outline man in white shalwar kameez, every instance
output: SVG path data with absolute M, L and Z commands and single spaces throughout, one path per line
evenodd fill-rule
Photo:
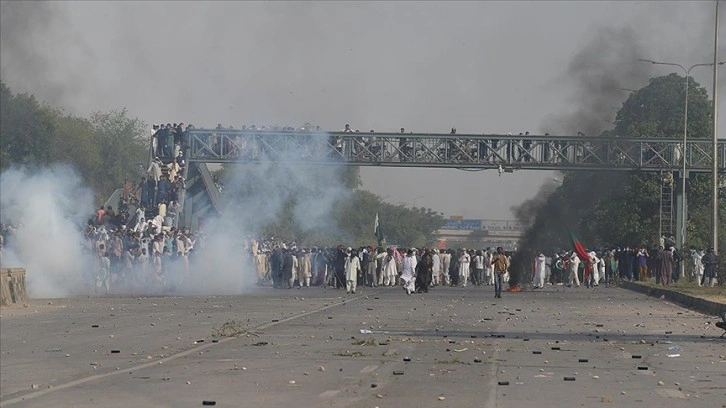
M 441 269 L 440 271 L 441 275 L 440 280 L 442 285 L 450 286 L 451 282 L 449 272 L 451 260 L 451 255 L 449 251 L 445 251 L 441 256 Z
M 703 279 L 705 268 L 702 262 L 702 259 L 705 254 L 705 251 L 697 251 L 693 250 L 692 254 L 692 258 L 694 266 L 694 273 L 697 285 L 700 286 Z
M 540 289 L 544 287 L 544 283 L 546 268 L 546 257 L 544 254 L 540 253 L 535 260 L 535 273 L 533 283 L 533 289 Z
M 384 259 L 385 271 L 384 286 L 393 286 L 397 285 L 398 271 L 398 266 L 394 252 L 394 250 L 389 248 L 387 251 L 387 255 Z
M 463 251 L 459 258 L 459 278 L 461 283 L 463 287 L 466 287 L 470 272 L 470 263 L 471 259 L 470 255 L 466 251 L 464 248 Z
M 485 268 L 486 279 L 487 285 L 494 285 L 494 281 L 495 277 L 494 272 L 494 267 L 492 263 L 493 259 L 493 255 L 494 255 L 492 250 L 488 248 L 484 254 L 485 260 Z
M 574 283 L 576 287 L 579 287 L 580 285 L 578 274 L 578 270 L 580 262 L 580 260 L 576 252 L 573 251 L 569 258 L 569 269 L 568 286 L 570 286 Z
M 413 250 L 409 249 L 406 256 L 404 258 L 402 264 L 402 273 L 401 278 L 403 282 L 403 287 L 408 296 L 415 291 L 415 271 L 414 262 L 415 256 Z
M 361 271 L 361 266 L 357 251 L 352 250 L 350 254 L 346 259 L 345 263 L 346 289 L 348 294 L 356 294 L 356 289 L 358 276 Z
M 438 249 L 434 249 L 432 259 L 433 257 L 432 278 L 432 283 L 435 287 L 440 284 L 440 276 L 439 276 L 441 268 L 441 260 L 439 256 L 439 252 Z
M 599 282 L 599 266 L 600 260 L 595 252 L 591 251 L 588 255 L 589 255 L 590 272 L 591 273 L 590 278 L 588 282 L 586 282 L 587 286 L 590 287 L 598 286 Z

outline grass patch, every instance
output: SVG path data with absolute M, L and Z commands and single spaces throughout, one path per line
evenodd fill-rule
M 726 286 L 716 286 L 712 288 L 703 286 L 699 286 L 694 283 L 687 282 L 682 279 L 666 287 L 655 283 L 655 278 L 651 278 L 645 282 L 635 282 L 653 288 L 666 289 L 715 302 L 726 304 Z

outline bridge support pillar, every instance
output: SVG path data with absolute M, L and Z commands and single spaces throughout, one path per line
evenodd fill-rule
M 683 193 L 683 183 L 687 183 L 689 175 L 687 171 L 684 178 L 680 171 L 677 181 L 677 185 L 674 193 L 675 197 L 675 222 L 676 246 L 679 250 L 683 259 L 684 259 L 680 264 L 680 269 L 679 273 L 682 278 L 685 274 L 685 264 L 686 252 L 683 245 L 687 242 L 687 215 L 688 213 L 687 198 Z M 686 217 L 684 218 L 684 213 Z
M 675 206 L 675 229 L 676 247 L 682 250 L 684 242 L 688 240 L 686 227 L 687 225 L 686 220 L 683 216 L 685 212 L 687 219 L 687 198 L 682 194 L 683 188 L 683 183 L 687 183 L 688 177 L 688 173 L 686 173 L 685 178 L 679 172 L 677 180 L 677 184 L 674 190 Z

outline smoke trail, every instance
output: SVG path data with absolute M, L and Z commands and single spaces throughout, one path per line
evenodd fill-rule
M 3 172 L 0 176 L 0 218 L 4 224 L 12 223 L 18 225 L 17 231 L 8 243 L 3 259 L 3 267 L 25 267 L 29 294 L 33 297 L 59 297 L 79 293 L 84 287 L 82 276 L 89 266 L 91 259 L 83 249 L 83 227 L 87 218 L 93 211 L 93 193 L 82 185 L 80 177 L 68 166 L 59 165 L 38 170 L 15 166 Z
M 626 88 L 637 88 L 647 83 L 653 71 L 650 64 L 638 63 L 638 59 L 648 55 L 635 30 L 630 26 L 618 28 L 604 27 L 596 31 L 594 35 L 574 57 L 569 64 L 565 75 L 558 80 L 559 85 L 574 85 L 575 89 L 570 101 L 577 108 L 572 112 L 547 118 L 542 125 L 542 130 L 549 133 L 574 135 L 578 132 L 582 132 L 589 136 L 597 136 L 605 130 L 611 128 L 616 112 L 627 97 Z
M 272 160 L 263 155 L 261 162 L 253 164 L 235 164 L 227 166 L 224 179 L 223 214 L 205 221 L 202 228 L 203 244 L 195 248 L 191 263 L 192 277 L 188 283 L 176 289 L 183 293 L 211 293 L 218 294 L 248 292 L 255 289 L 255 271 L 249 256 L 249 249 L 244 248 L 245 240 L 260 237 L 264 227 L 271 223 L 283 221 L 288 229 L 304 237 L 313 231 L 322 232 L 327 236 L 341 237 L 342 233 L 333 216 L 335 204 L 349 198 L 353 190 L 345 184 L 340 173 L 346 170 L 344 163 L 319 166 L 289 164 L 290 159 L 297 159 L 306 153 L 304 147 L 285 152 L 283 157 Z M 305 133 L 299 137 L 309 137 L 314 148 L 324 149 L 327 145 L 328 135 Z M 304 245 L 313 246 L 321 243 L 309 242 L 298 242 L 298 246 Z
M 65 5 L 61 2 L 31 1 L 1 1 L 0 6 L 0 47 L 2 54 L 0 61 L 0 71 L 4 82 L 12 84 L 13 88 L 36 94 L 47 102 L 75 111 L 78 109 L 81 101 L 92 101 L 99 91 L 98 86 L 88 86 L 89 82 L 98 85 L 94 61 L 94 53 L 86 42 L 74 29 Z
M 606 27 L 599 28 L 570 61 L 565 75 L 559 79 L 560 85 L 572 85 L 575 89 L 570 101 L 576 110 L 547 118 L 542 125 L 542 130 L 553 134 L 572 135 L 581 132 L 588 136 L 597 136 L 612 128 L 615 115 L 628 95 L 626 88 L 637 88 L 647 83 L 653 72 L 651 64 L 639 63 L 638 59 L 648 55 L 640 37 L 633 27 L 627 25 L 618 28 Z M 566 202 L 577 206 L 585 203 L 575 197 L 562 201 L 563 191 L 554 202 L 552 195 L 560 190 L 553 185 L 544 185 L 534 198 L 513 209 L 517 219 L 527 224 L 529 228 L 520 244 L 520 250 L 513 260 L 513 272 L 509 283 L 516 286 L 524 277 L 521 272 L 535 254 L 542 251 L 552 252 L 557 242 L 564 242 L 558 234 L 565 234 L 565 224 L 573 222 L 567 212 Z M 593 182 L 590 187 L 602 197 L 607 197 L 618 183 L 612 181 L 629 176 L 624 173 L 608 176 L 607 183 Z M 589 197 L 591 191 L 578 191 L 575 196 Z

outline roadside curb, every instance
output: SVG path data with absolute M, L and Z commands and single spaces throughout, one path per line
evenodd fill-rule
M 665 296 L 666 300 L 676 303 L 684 307 L 709 315 L 721 317 L 726 311 L 726 304 L 707 300 L 702 298 L 695 297 L 671 290 L 663 288 L 655 288 L 637 283 L 628 281 L 620 283 L 622 288 L 642 293 L 652 297 L 658 297 Z

